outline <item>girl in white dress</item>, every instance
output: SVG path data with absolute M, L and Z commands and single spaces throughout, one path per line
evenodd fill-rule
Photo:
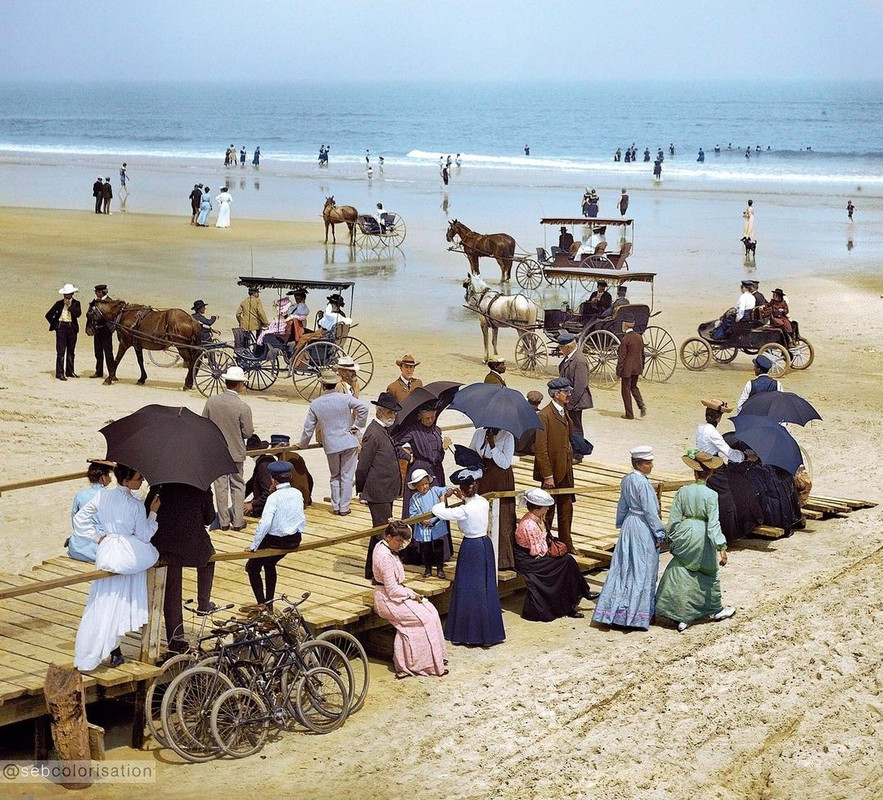
M 230 227 L 230 214 L 232 198 L 228 191 L 226 185 L 216 197 L 215 200 L 219 205 L 218 215 L 216 223 L 216 228 L 225 228 Z

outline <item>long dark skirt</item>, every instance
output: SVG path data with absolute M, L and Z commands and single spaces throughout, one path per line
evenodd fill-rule
M 499 554 L 498 561 L 499 569 L 515 569 L 515 562 L 513 553 L 514 539 L 514 534 L 517 522 L 515 497 L 500 499 L 499 536 L 498 550 Z M 478 492 L 483 493 L 497 491 L 510 491 L 515 489 L 514 474 L 512 468 L 502 469 L 495 464 L 492 459 L 484 458 L 483 463 L 484 474 L 478 483 Z
M 763 513 L 755 491 L 748 479 L 746 473 L 748 467 L 747 463 L 731 463 L 715 471 L 707 481 L 707 486 L 718 494 L 719 506 L 719 518 L 722 531 L 728 543 L 732 543 L 748 535 L 759 525 L 763 524 Z
M 445 625 L 445 638 L 456 644 L 487 646 L 496 644 L 506 639 L 496 581 L 496 572 L 493 545 L 488 536 L 477 538 L 464 538 L 461 543 L 448 613 Z
M 526 620 L 546 622 L 565 616 L 573 612 L 581 598 L 588 598 L 590 590 L 576 562 L 570 554 L 556 558 L 547 555 L 541 558 L 535 558 L 525 549 L 516 544 L 514 550 L 516 571 L 525 577 L 527 592 L 521 616 Z

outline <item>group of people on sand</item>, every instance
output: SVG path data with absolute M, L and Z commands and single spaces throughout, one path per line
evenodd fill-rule
M 197 182 L 193 188 L 189 196 L 191 211 L 190 224 L 201 227 L 208 227 L 210 215 L 214 208 L 210 187 Z M 214 203 L 218 205 L 218 210 L 215 227 L 220 228 L 230 228 L 232 197 L 228 186 L 223 186 L 219 192 L 214 198 Z

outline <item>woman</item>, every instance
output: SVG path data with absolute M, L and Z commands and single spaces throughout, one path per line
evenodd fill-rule
M 212 204 L 210 194 L 210 187 L 206 186 L 203 190 L 203 194 L 199 206 L 199 213 L 197 217 L 196 224 L 198 226 L 207 227 L 209 214 L 212 209 Z
M 434 565 L 438 579 L 447 579 L 444 570 L 444 543 L 450 534 L 449 523 L 435 517 L 414 524 L 414 540 L 419 548 L 421 560 L 424 566 L 423 578 L 429 578 Z M 423 468 L 412 471 L 408 485 L 412 492 L 408 513 L 409 518 L 431 512 L 432 507 L 444 497 L 445 487 L 432 486 L 432 478 Z
M 779 327 L 786 333 L 789 338 L 793 335 L 793 330 L 791 322 L 788 318 L 789 308 L 782 289 L 777 288 L 773 290 L 772 298 L 768 304 L 771 317 L 770 321 L 774 325 Z
M 620 535 L 613 553 L 610 569 L 595 610 L 593 621 L 603 625 L 610 625 L 647 630 L 655 611 L 655 588 L 658 575 L 659 559 L 658 547 L 665 535 L 665 528 L 660 518 L 656 494 L 649 479 L 653 464 L 653 452 L 650 446 L 641 446 L 630 450 L 633 471 L 622 479 L 615 526 L 620 529 Z
M 528 620 L 546 622 L 564 616 L 581 618 L 585 615 L 576 608 L 581 598 L 591 599 L 597 596 L 590 592 L 588 585 L 572 556 L 566 553 L 560 557 L 554 557 L 549 554 L 548 535 L 545 521 L 550 507 L 554 506 L 554 500 L 549 493 L 539 488 L 532 488 L 519 496 L 519 505 L 525 505 L 527 510 L 515 531 L 515 569 L 526 578 L 527 591 L 521 617 Z
M 397 631 L 394 643 L 393 661 L 397 679 L 412 676 L 441 676 L 446 674 L 447 652 L 438 611 L 429 601 L 404 586 L 405 572 L 398 553 L 407 547 L 411 539 L 411 528 L 403 521 L 392 521 L 387 525 L 382 541 L 375 547 L 372 557 L 374 596 L 374 610 L 380 617 L 389 621 Z
M 76 635 L 74 666 L 84 673 L 93 670 L 109 655 L 111 666 L 118 666 L 124 662 L 119 646 L 122 636 L 128 632 L 137 630 L 148 621 L 148 608 L 146 570 L 157 561 L 159 554 L 149 541 L 157 530 L 156 513 L 160 507 L 160 497 L 154 498 L 147 514 L 141 501 L 135 494 L 143 483 L 143 476 L 133 468 L 119 463 L 113 469 L 118 486 L 96 494 L 74 517 L 75 534 L 97 543 L 96 568 L 120 574 L 92 582 L 81 622 Z
M 253 155 L 252 163 L 254 167 L 259 167 L 260 165 L 261 151 L 259 146 L 255 148 Z
M 445 628 L 445 638 L 456 644 L 488 647 L 505 640 L 505 633 L 496 581 L 497 575 L 493 546 L 487 534 L 489 507 L 488 501 L 477 493 L 477 479 L 481 477 L 481 471 L 463 468 L 450 476 L 457 489 L 446 489 L 442 501 L 432 507 L 432 513 L 440 519 L 457 522 L 463 535 Z M 448 499 L 454 495 L 464 502 L 453 507 L 448 507 Z
M 682 487 L 677 491 L 670 510 L 668 536 L 672 558 L 658 584 L 656 613 L 678 623 L 678 632 L 684 632 L 691 623 L 703 618 L 721 620 L 733 616 L 735 608 L 722 606 L 718 567 L 727 565 L 726 540 L 722 533 L 718 518 L 718 499 L 716 494 L 705 485 L 706 479 L 724 463 L 720 457 L 690 449 L 682 459 L 694 472 L 696 482 Z
M 71 514 L 71 524 L 73 530 L 73 521 L 78 511 L 97 495 L 100 490 L 107 487 L 111 482 L 111 471 L 114 466 L 113 462 L 95 459 L 87 459 L 88 467 L 86 477 L 90 481 L 90 486 L 76 493 L 72 503 Z M 94 562 L 97 548 L 97 542 L 72 533 L 66 543 L 69 557 L 73 559 L 88 562 Z
M 416 414 L 416 419 L 410 419 L 395 432 L 393 436 L 397 451 L 398 458 L 408 462 L 408 473 L 412 473 L 417 469 L 424 469 L 431 477 L 435 486 L 445 486 L 443 462 L 446 448 L 450 445 L 450 439 L 444 436 L 436 423 L 437 413 L 437 401 L 431 401 L 420 407 Z M 410 486 L 406 486 L 403 499 L 403 510 L 408 509 L 413 491 Z
M 753 200 L 749 199 L 745 211 L 743 211 L 743 222 L 742 237 L 753 241 L 755 236 L 755 225 L 753 204 Z
M 483 474 L 478 486 L 478 491 L 482 494 L 495 491 L 512 491 L 516 488 L 512 464 L 515 448 L 515 439 L 511 433 L 497 428 L 481 428 L 476 429 L 469 447 L 481 456 Z M 515 497 L 500 498 L 499 515 L 498 569 L 510 570 L 515 569 L 515 558 L 513 552 L 514 533 L 516 525 Z
M 224 186 L 214 200 L 219 203 L 219 211 L 216 223 L 216 228 L 230 228 L 230 208 L 232 201 L 232 196 L 229 194 L 228 187 Z

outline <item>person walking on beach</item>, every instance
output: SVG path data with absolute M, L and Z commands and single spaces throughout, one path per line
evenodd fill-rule
M 440 173 L 444 184 L 446 187 L 449 183 L 449 170 L 446 165 L 441 168 Z
M 621 196 L 618 203 L 619 209 L 622 217 L 625 217 L 628 209 L 629 203 L 629 196 L 627 192 L 626 188 L 622 188 L 621 192 Z
M 850 222 L 853 221 L 853 215 L 856 208 L 851 199 L 850 199 L 847 204 L 846 208 L 848 216 L 848 219 Z
M 120 179 L 120 190 L 121 196 L 123 193 L 128 194 L 128 190 L 127 186 L 129 178 L 128 177 L 127 167 L 127 163 L 123 162 L 119 171 Z
M 252 165 L 257 168 L 260 166 L 261 150 L 259 145 L 254 151 L 252 161 Z
M 747 206 L 742 215 L 743 219 L 743 226 L 742 233 L 743 239 L 747 239 L 751 241 L 755 241 L 755 224 L 753 204 L 753 200 L 749 199 L 747 202 Z
M 219 210 L 216 222 L 216 228 L 230 228 L 230 208 L 232 201 L 232 197 L 229 192 L 227 186 L 224 186 L 214 200 L 219 204 Z
M 658 159 L 654 162 L 653 173 L 654 179 L 657 181 L 661 181 L 662 169 L 662 161 Z
M 240 163 L 240 167 L 244 169 L 245 165 L 247 154 L 244 144 L 240 150 L 239 157 Z
M 646 407 L 637 384 L 644 367 L 644 344 L 641 334 L 635 331 L 633 319 L 623 319 L 622 324 L 623 335 L 619 345 L 616 373 L 621 383 L 621 395 L 623 402 L 624 410 L 623 419 L 634 419 L 632 397 L 637 404 L 641 417 L 646 416 Z
M 210 193 L 210 187 L 206 186 L 202 189 L 202 194 L 199 205 L 199 212 L 196 221 L 196 226 L 208 227 L 208 223 L 209 215 L 213 207 L 212 205 Z
M 106 284 L 99 284 L 94 287 L 95 298 L 90 302 L 87 317 L 86 334 L 94 336 L 94 353 L 96 361 L 95 371 L 89 378 L 103 378 L 105 363 L 109 374 L 113 374 L 114 359 L 113 354 L 113 331 L 105 317 L 101 313 L 94 316 L 90 313 L 98 301 L 110 299 L 108 293 L 108 288 Z
M 75 372 L 75 351 L 78 332 L 79 328 L 78 319 L 81 315 L 81 303 L 72 296 L 80 290 L 67 282 L 58 292 L 62 297 L 46 313 L 45 318 L 49 324 L 50 330 L 55 332 L 56 338 L 56 355 L 55 378 L 64 381 L 68 378 L 75 378 L 79 377 Z
M 94 212 L 98 214 L 102 213 L 103 191 L 103 178 L 99 176 L 93 184 Z
M 112 185 L 110 177 L 108 175 L 102 187 L 102 196 L 103 204 L 102 213 L 109 215 L 111 212 L 110 208 L 113 195 Z
M 190 225 L 197 225 L 196 219 L 199 212 L 203 193 L 203 189 L 202 184 L 195 184 L 189 196 L 191 207 L 191 216 Z

